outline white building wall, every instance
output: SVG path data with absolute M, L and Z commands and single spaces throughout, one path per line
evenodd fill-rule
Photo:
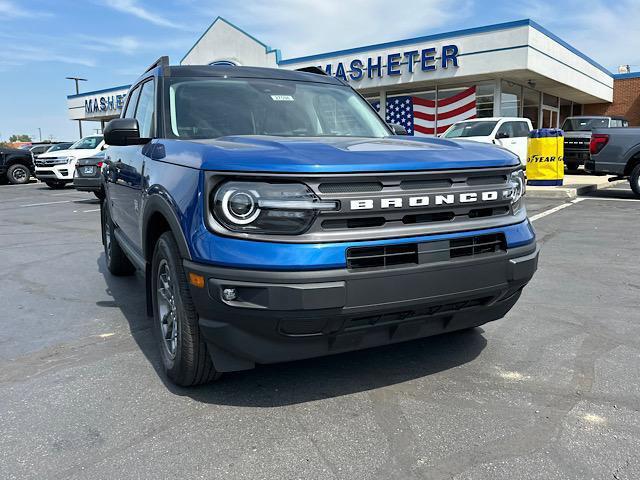
M 276 51 L 269 51 L 267 47 L 255 39 L 228 23 L 224 19 L 218 18 L 181 61 L 180 65 L 206 65 L 216 61 L 231 61 L 239 65 L 277 68 Z
M 535 28 L 529 27 L 529 44 L 528 69 L 573 89 L 578 90 L 607 102 L 613 102 L 613 77 L 556 41 Z

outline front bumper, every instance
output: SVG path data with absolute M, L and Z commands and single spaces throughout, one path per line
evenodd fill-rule
M 218 371 L 231 371 L 251 368 L 257 363 L 272 363 L 319 356 L 398 342 L 477 326 L 502 317 L 511 309 L 537 268 L 539 250 L 534 242 L 492 255 L 462 260 L 452 260 L 380 270 L 352 271 L 343 268 L 317 271 L 265 271 L 218 267 L 184 261 L 185 271 L 205 276 L 205 288 L 189 287 L 200 319 L 200 327 Z M 239 297 L 232 301 L 223 300 L 222 290 L 226 288 L 235 288 Z
M 46 181 L 63 181 L 68 182 L 73 181 L 73 177 L 75 166 L 70 164 L 61 165 L 42 167 L 36 167 L 35 171 L 35 175 L 39 180 Z

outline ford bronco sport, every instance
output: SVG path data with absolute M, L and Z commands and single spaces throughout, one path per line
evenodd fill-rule
M 396 135 L 365 100 L 342 80 L 316 73 L 236 66 L 170 66 L 164 56 L 133 84 L 121 117 L 106 125 L 105 199 L 102 205 L 102 232 L 107 266 L 112 275 L 132 274 L 137 267 L 145 274 L 148 312 L 153 319 L 164 368 L 171 381 L 184 386 L 212 381 L 224 372 L 248 369 L 257 365 L 338 353 L 470 328 L 501 318 L 511 309 L 537 268 L 538 248 L 523 202 L 524 178 L 518 156 L 492 145 Z

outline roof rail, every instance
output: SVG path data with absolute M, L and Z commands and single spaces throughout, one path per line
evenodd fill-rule
M 169 57 L 167 56 L 161 56 L 161 57 L 157 59 L 154 63 L 147 68 L 144 73 L 146 73 L 153 69 L 157 67 L 168 66 L 169 64 Z
M 299 71 L 309 73 L 318 74 L 327 76 L 328 75 L 322 68 L 315 66 L 308 66 L 310 67 L 305 67 L 296 69 L 296 71 Z

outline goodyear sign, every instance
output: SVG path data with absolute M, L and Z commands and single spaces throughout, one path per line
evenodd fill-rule
M 528 140 L 528 154 L 526 170 L 527 176 L 527 183 L 530 185 L 562 185 L 564 174 L 564 163 L 563 159 L 564 149 L 564 142 L 563 131 L 558 129 L 539 129 L 531 131 Z

